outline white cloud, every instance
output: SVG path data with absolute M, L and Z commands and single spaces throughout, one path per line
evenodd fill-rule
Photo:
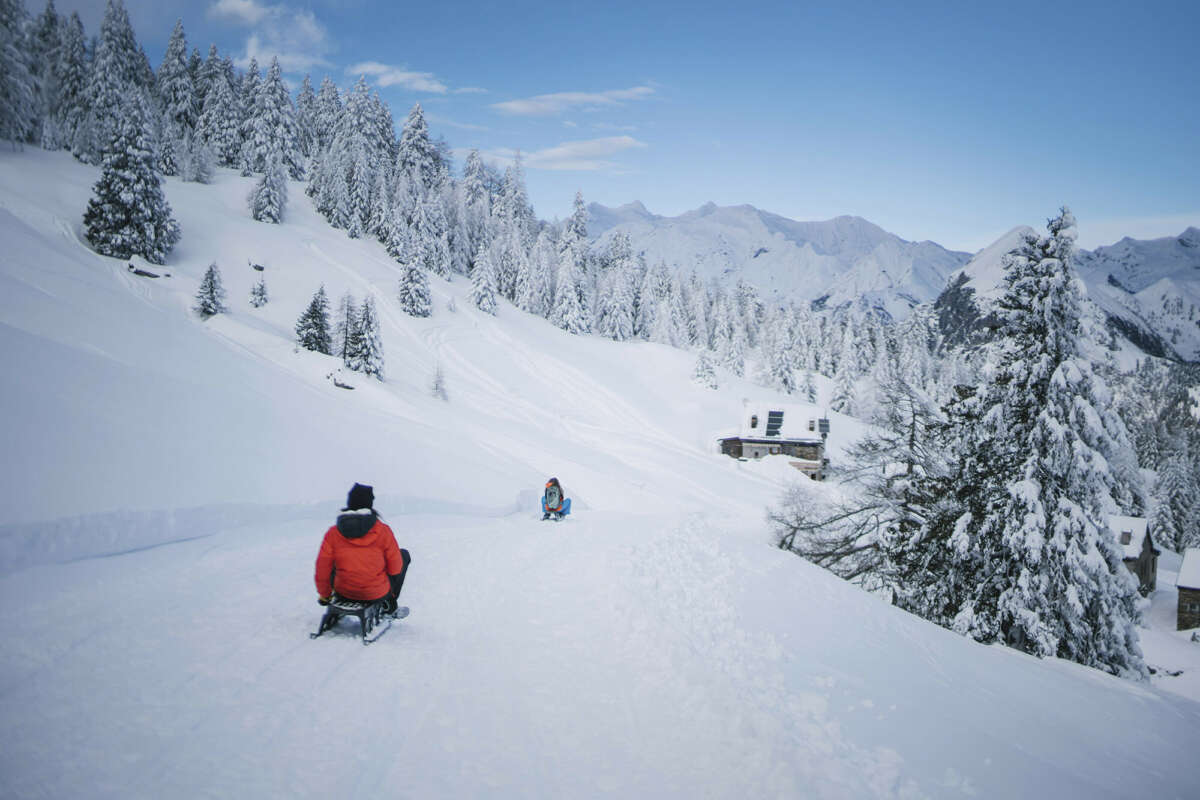
M 597 93 L 569 92 L 539 95 L 534 97 L 495 103 L 491 107 L 508 114 L 538 116 L 551 115 L 574 109 L 592 111 L 608 107 L 620 106 L 624 101 L 645 99 L 653 94 L 655 90 L 649 86 L 638 86 L 627 89 L 611 90 Z
M 329 66 L 325 57 L 331 49 L 328 31 L 310 10 L 292 9 L 282 4 L 269 5 L 252 0 L 217 0 L 208 8 L 208 16 L 253 29 L 246 40 L 244 56 L 235 60 L 241 66 L 246 66 L 253 57 L 263 67 L 277 56 L 283 71 L 290 73 L 303 72 L 317 66 Z
M 272 13 L 272 8 L 251 0 L 217 0 L 208 10 L 207 15 L 212 18 L 226 19 L 249 26 L 254 26 Z
M 645 148 L 646 144 L 627 135 L 589 140 L 566 142 L 553 147 L 520 154 L 525 168 L 558 171 L 606 171 L 619 169 L 621 164 L 607 159 L 617 154 L 632 149 Z M 480 153 L 485 160 L 496 161 L 503 165 L 511 164 L 517 152 L 508 148 Z
M 346 68 L 345 73 L 349 75 L 370 75 L 380 87 L 385 87 L 397 85 L 410 90 L 444 94 L 448 91 L 448 87 L 431 73 L 411 71 L 373 61 L 355 64 Z
M 453 90 L 453 93 L 458 94 L 484 94 L 488 93 L 488 89 L 477 87 L 462 87 Z

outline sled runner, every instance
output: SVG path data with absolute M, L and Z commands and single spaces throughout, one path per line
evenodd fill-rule
M 334 627 L 343 616 L 352 616 L 359 619 L 362 642 L 365 645 L 375 642 L 385 634 L 390 628 L 392 621 L 405 618 L 409 613 L 409 608 L 401 606 L 392 611 L 387 611 L 385 599 L 368 603 L 342 598 L 334 594 L 316 632 L 310 633 L 310 638 L 315 639 Z M 381 630 L 371 635 L 381 622 L 385 622 Z

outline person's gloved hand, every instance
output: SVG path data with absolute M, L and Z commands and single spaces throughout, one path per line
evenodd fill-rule
M 327 596 L 325 597 L 319 597 L 318 600 L 319 605 L 324 606 L 328 606 L 332 598 Z

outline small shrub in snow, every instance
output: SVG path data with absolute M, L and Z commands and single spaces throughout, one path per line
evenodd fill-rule
M 439 362 L 436 368 L 431 384 L 431 392 L 432 396 L 443 401 L 448 402 L 448 394 L 446 388 L 444 373 Z
M 255 308 L 260 308 L 268 303 L 268 295 L 264 278 L 260 278 L 253 288 L 250 297 L 250 304 Z
M 196 297 L 196 304 L 193 308 L 202 318 L 206 319 L 217 314 L 226 312 L 227 308 L 224 304 L 226 294 L 222 284 L 218 267 L 214 262 L 208 268 L 198 290 Z

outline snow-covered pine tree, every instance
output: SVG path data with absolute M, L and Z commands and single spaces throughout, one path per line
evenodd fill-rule
M 166 51 L 155 78 L 154 94 L 164 115 L 176 131 L 178 139 L 195 128 L 199 110 L 195 104 L 196 93 L 191 72 L 188 67 L 187 45 L 182 20 L 178 19 L 167 45 Z
M 239 107 L 231 87 L 223 74 L 219 74 L 209 87 L 197 124 L 197 137 L 212 150 L 219 165 L 228 167 L 235 166 L 240 155 L 241 141 Z
M 857 414 L 857 395 L 856 382 L 852 374 L 851 359 L 847 358 L 842 360 L 834 378 L 830 407 L 835 411 L 852 416 Z
M 1196 508 L 1200 503 L 1200 492 L 1187 437 L 1177 436 L 1163 462 L 1154 490 L 1155 508 L 1152 520 L 1152 529 L 1157 540 L 1165 546 L 1178 552 L 1197 543 L 1200 533 L 1189 530 L 1189 524 Z
M 101 177 L 95 185 L 83 219 L 87 239 L 100 254 L 121 258 L 139 254 L 152 263 L 161 264 L 180 236 L 179 224 L 171 217 L 171 209 L 162 191 L 160 177 L 155 171 L 141 94 L 135 93 L 119 107 L 120 121 L 103 159 Z
M 180 131 L 168 117 L 164 115 L 159 120 L 156 130 L 156 168 L 164 176 L 178 176 L 181 168 L 180 137 Z
M 474 260 L 474 268 L 471 274 L 472 287 L 471 292 L 471 299 L 476 307 L 488 314 L 495 315 L 497 308 L 496 273 L 488 251 L 489 249 L 485 244 Z
M 216 158 L 212 149 L 197 136 L 193 135 L 185 135 L 182 146 L 180 169 L 180 176 L 184 181 L 206 184 L 211 182 L 216 162 Z
M 597 305 L 596 318 L 592 329 L 601 336 L 618 341 L 625 341 L 633 337 L 633 292 L 630 284 L 632 276 L 632 260 L 628 258 L 618 258 L 609 268 L 602 277 Z
M 73 145 L 73 151 L 83 162 L 99 164 L 114 139 L 122 110 L 132 104 L 134 95 L 149 108 L 142 89 L 145 81 L 144 53 L 138 44 L 122 0 L 108 0 L 90 67 L 85 103 L 88 111 Z
M 250 297 L 250 305 L 255 308 L 260 308 L 268 303 L 269 299 L 267 288 L 265 284 L 265 278 L 260 277 L 259 281 L 253 286 Z
M 244 101 L 246 108 L 241 127 L 243 146 L 243 172 L 263 172 L 277 152 L 290 178 L 298 180 L 304 178 L 304 161 L 297 144 L 296 124 L 290 97 L 283 83 L 278 58 L 274 57 L 266 76 L 256 87 L 253 95 L 247 95 Z M 248 73 L 247 82 L 252 83 Z
M 349 364 L 351 354 L 357 344 L 353 341 L 357 332 L 356 325 L 360 315 L 352 294 L 345 292 L 339 300 L 335 309 L 333 341 L 334 354 L 341 358 L 345 364 Z
M 581 291 L 581 272 L 578 265 L 580 260 L 580 250 L 582 243 L 565 248 L 561 254 L 554 303 L 549 320 L 554 325 L 573 334 L 582 334 L 590 332 L 590 323 L 588 314 L 580 299 Z
M 55 130 L 56 142 L 43 142 L 54 149 L 71 147 L 75 141 L 79 128 L 87 114 L 85 98 L 87 83 L 86 43 L 82 23 L 77 12 L 72 12 L 62 28 L 59 47 L 56 54 L 53 71 L 56 88 L 54 103 L 49 109 Z
M 785 314 L 781 310 L 773 313 L 770 322 L 764 325 L 765 331 L 760 339 L 762 378 L 766 384 L 787 394 L 792 394 L 798 389 L 791 354 L 791 343 L 789 337 L 789 328 Z
M 37 81 L 31 69 L 31 57 L 24 34 L 26 14 L 23 4 L 17 0 L 0 0 L 0 138 L 16 143 L 29 141 L 33 135 L 37 116 Z
M 54 116 L 54 110 L 58 103 L 58 92 L 57 77 L 55 69 L 65 21 L 60 18 L 52 0 L 47 0 L 43 12 L 32 22 L 27 38 L 28 62 L 35 92 L 33 125 L 30 138 L 46 149 L 55 150 L 62 146 Z M 5 15 L 0 11 L 0 20 Z
M 322 79 L 318 92 L 315 111 L 315 123 L 316 153 L 320 154 L 329 148 L 343 111 L 343 106 L 339 91 L 336 85 L 330 77 L 326 76 Z
M 383 349 L 378 318 L 375 309 L 374 300 L 371 295 L 367 295 L 354 322 L 353 348 L 345 362 L 349 368 L 382 381 L 384 364 Z
M 487 187 L 487 174 L 478 151 L 473 149 L 468 153 L 464 166 L 461 186 L 462 222 L 468 241 L 466 248 L 472 258 L 480 252 L 480 247 L 487 244 L 488 230 L 488 222 L 491 212 L 491 200 Z M 474 263 L 473 260 L 468 267 L 468 274 Z
M 243 176 L 248 176 L 254 171 L 252 167 L 255 155 L 253 144 L 251 140 L 253 120 L 261 82 L 261 73 L 256 58 L 252 56 L 242 77 L 240 88 L 237 94 L 239 100 L 238 113 L 239 145 L 238 166 Z
M 332 355 L 329 319 L 329 306 L 327 296 L 323 284 L 312 299 L 310 303 L 297 322 L 295 329 L 299 346 L 305 349 L 328 355 Z
M 211 44 L 207 56 L 193 79 L 193 87 L 195 92 L 197 115 L 203 108 L 208 95 L 218 77 L 223 77 L 221 57 L 215 44 Z
M 398 297 L 401 308 L 405 313 L 415 317 L 429 317 L 432 313 L 432 299 L 427 274 L 421 264 L 419 251 L 414 248 L 408 248 L 398 288 Z
M 1117 508 L 1112 496 L 1114 480 L 1097 444 L 1108 438 L 1097 413 L 1099 381 L 1079 349 L 1081 292 L 1071 264 L 1076 234 L 1074 217 L 1065 209 L 1048 223 L 1048 236 L 1031 235 L 1005 259 L 1004 294 L 997 303 L 1003 318 L 994 370 L 980 390 L 980 421 L 967 440 L 963 456 L 977 498 L 958 519 L 951 541 L 953 552 L 981 567 L 968 596 L 953 598 L 955 630 L 982 641 L 999 641 L 1040 656 L 1057 656 L 1123 676 L 1144 679 L 1146 672 L 1135 631 L 1140 618 L 1136 581 L 1122 563 L 1122 557 L 1106 516 Z
M 298 150 L 304 159 L 311 159 L 317 155 L 318 139 L 316 128 L 317 122 L 317 96 L 312 86 L 310 74 L 305 74 L 295 102 L 296 140 Z
M 217 314 L 224 313 L 228 310 L 224 303 L 226 295 L 222 283 L 218 266 L 214 261 L 207 269 L 199 287 L 196 297 L 196 305 L 192 308 L 202 319 L 206 319 Z
M 276 151 L 270 157 L 264 173 L 258 180 L 247 198 L 251 214 L 254 220 L 271 223 L 279 223 L 284 213 L 287 201 L 287 175 L 281 155 Z
M 529 278 L 525 286 L 526 291 L 518 298 L 518 305 L 523 310 L 544 318 L 548 316 L 553 306 L 554 292 L 553 279 L 557 264 L 557 249 L 552 237 L 550 230 L 543 230 L 539 235 L 530 258 L 529 271 Z
M 717 379 L 715 365 L 709 351 L 705 350 L 701 350 L 698 355 L 694 368 L 692 377 L 693 381 L 709 389 L 717 389 L 719 385 Z
M 411 109 L 401 132 L 397 153 L 397 171 L 415 177 L 421 188 L 422 197 L 440 183 L 443 167 L 441 157 L 429 136 L 427 124 L 420 104 L 416 103 Z
M 813 373 L 810 369 L 805 369 L 800 388 L 801 393 L 805 400 L 810 403 L 817 403 L 818 397 L 816 384 Z

